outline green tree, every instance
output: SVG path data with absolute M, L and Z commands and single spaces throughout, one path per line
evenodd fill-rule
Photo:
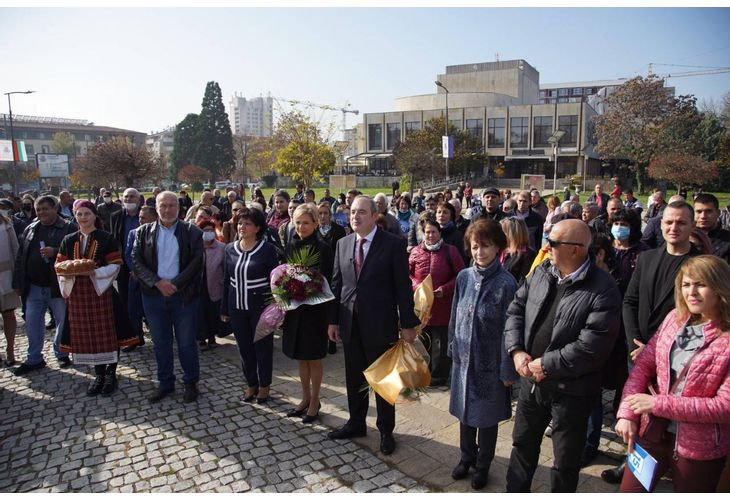
M 244 181 L 249 178 L 254 179 L 260 179 L 264 176 L 272 172 L 278 153 L 281 148 L 279 141 L 272 137 L 256 137 L 235 135 L 233 140 L 237 159 L 237 169 L 235 173 L 235 177 Z
M 278 123 L 274 138 L 275 143 L 284 145 L 278 150 L 273 168 L 282 174 L 304 183 L 306 187 L 311 187 L 316 181 L 320 180 L 333 169 L 336 159 L 333 149 L 323 140 L 318 125 L 301 113 L 294 111 L 283 115 Z
M 198 127 L 199 115 L 190 112 L 176 127 L 174 134 L 174 144 L 170 159 L 170 170 L 169 174 L 171 179 L 177 179 L 180 169 L 194 161 L 197 154 L 198 146 Z
M 197 145 L 196 164 L 209 170 L 211 174 L 211 182 L 223 178 L 228 178 L 235 168 L 235 158 L 230 123 L 223 103 L 221 89 L 217 82 L 211 81 L 207 83 L 197 126 Z
M 208 170 L 193 164 L 188 164 L 179 170 L 177 179 L 192 186 L 194 190 L 202 190 L 202 183 L 209 177 L 210 173 Z
M 425 123 L 423 128 L 408 135 L 394 147 L 393 154 L 394 165 L 401 175 L 412 176 L 414 184 L 436 177 L 440 178 L 445 176 L 445 162 L 442 156 L 442 137 L 444 130 L 444 118 L 433 118 Z M 463 130 L 458 130 L 450 123 L 449 128 L 449 135 L 454 137 L 454 158 L 449 161 L 449 169 L 450 175 L 465 172 L 474 165 L 482 163 L 484 159 L 483 148 L 478 138 Z

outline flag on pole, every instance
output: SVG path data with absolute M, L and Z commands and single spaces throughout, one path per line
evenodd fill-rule
M 18 161 L 27 162 L 27 156 L 24 141 L 20 141 L 16 140 L 14 144 L 13 151 L 14 160 Z

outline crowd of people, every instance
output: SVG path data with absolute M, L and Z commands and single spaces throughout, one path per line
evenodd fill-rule
M 281 352 L 298 363 L 302 397 L 285 415 L 309 425 L 320 417 L 323 359 L 343 348 L 349 418 L 344 426 L 327 434 L 332 440 L 365 436 L 369 398 L 363 371 L 400 338 L 412 343 L 417 336 L 413 291 L 429 276 L 433 286 L 433 307 L 422 337 L 430 356 L 431 385 L 450 391 L 449 412 L 460 420 L 460 456 L 452 474 L 455 480 L 470 476 L 473 489 L 484 489 L 495 452 L 499 423 L 514 417 L 513 445 L 507 475 L 507 491 L 529 493 L 544 435 L 553 438 L 552 492 L 576 491 L 580 469 L 596 458 L 603 419 L 602 389 L 615 390 L 616 432 L 632 451 L 637 442 L 658 460 L 654 482 L 671 468 L 675 491 L 716 491 L 730 446 L 730 218 L 713 194 L 698 193 L 691 204 L 680 194 L 665 201 L 663 192 L 655 189 L 646 210 L 630 189 L 605 194 L 601 183 L 583 204 L 568 191 L 544 199 L 536 189 L 513 192 L 487 187 L 476 197 L 470 184 L 460 182 L 454 192 L 401 194 L 394 183 L 390 199 L 382 192 L 371 198 L 354 189 L 333 198 L 327 189 L 318 202 L 314 191 L 298 184 L 294 195 L 279 189 L 267 201 L 257 188 L 247 201 L 243 189 L 204 191 L 195 204 L 186 193 L 156 190 L 146 200 L 131 186 L 114 202 L 112 192 L 102 189 L 97 200 L 74 200 L 71 193 L 0 199 L 0 304 L 7 347 L 5 365 L 15 365 L 15 311 L 22 307 L 28 339 L 28 355 L 13 373 L 19 377 L 47 367 L 43 355 L 46 312 L 50 312 L 55 332 L 52 349 L 62 370 L 75 363 L 94 366 L 95 377 L 87 389 L 88 396 L 109 396 L 117 390 L 116 370 L 121 351 L 130 353 L 145 342 L 145 322 L 154 347 L 158 384 L 148 401 L 155 403 L 175 392 L 173 341 L 183 373 L 183 403 L 193 403 L 199 396 L 199 351 L 216 348 L 216 339 L 233 333 L 240 354 L 244 403 L 266 404 L 271 396 L 274 336 L 257 336 L 257 325 L 271 297 L 271 271 L 305 252 L 331 288 L 335 300 L 286 311 L 282 325 Z M 387 456 L 395 450 L 395 408 L 376 394 L 380 451 Z M 646 491 L 628 466 L 604 470 L 602 477 L 627 492 Z

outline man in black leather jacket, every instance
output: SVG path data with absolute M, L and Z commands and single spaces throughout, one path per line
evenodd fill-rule
M 621 303 L 619 290 L 611 276 L 596 266 L 588 257 L 591 235 L 586 223 L 570 219 L 561 221 L 553 226 L 548 240 L 550 260 L 540 264 L 518 290 L 508 309 L 505 330 L 505 349 L 511 357 L 520 376 L 520 393 L 515 418 L 512 449 L 507 475 L 507 492 L 529 492 L 538 461 L 543 433 L 553 419 L 552 442 L 555 460 L 551 472 L 551 492 L 575 492 L 578 482 L 580 461 L 586 439 L 587 420 L 601 387 L 602 369 L 611 352 L 618 334 Z
M 34 202 L 37 219 L 29 224 L 22 233 L 13 276 L 13 288 L 19 292 L 25 306 L 26 329 L 28 338 L 28 353 L 26 361 L 16 369 L 15 375 L 23 375 L 46 366 L 42 352 L 45 334 L 44 319 L 46 310 L 50 308 L 57 325 L 54 340 L 54 353 L 63 369 L 72 363 L 67 353 L 62 353 L 57 346 L 66 313 L 65 302 L 61 295 L 54 267 L 56 257 L 63 238 L 77 230 L 76 226 L 57 214 L 58 201 L 52 196 L 41 196 Z
M 158 367 L 157 374 L 160 385 L 157 391 L 148 400 L 156 403 L 174 391 L 173 329 L 178 347 L 178 355 L 184 374 L 183 380 L 185 388 L 183 402 L 196 401 L 198 394 L 199 367 L 198 350 L 196 339 L 197 313 L 202 278 L 203 256 L 202 231 L 192 224 L 178 219 L 179 206 L 176 194 L 165 190 L 157 196 L 156 205 L 160 221 L 141 226 L 138 230 L 132 253 L 135 275 L 141 284 L 144 309 L 150 327 Z

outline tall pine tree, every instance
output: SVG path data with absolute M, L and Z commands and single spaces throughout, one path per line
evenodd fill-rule
M 202 108 L 198 121 L 197 151 L 196 164 L 207 169 L 211 172 L 211 181 L 223 178 L 228 178 L 235 168 L 235 156 L 229 119 L 223 104 L 221 90 L 217 82 L 212 81 L 207 83 L 204 97 L 202 103 Z
M 199 115 L 190 112 L 175 128 L 173 151 L 171 155 L 170 168 L 170 179 L 177 180 L 178 172 L 185 166 L 195 162 L 198 146 L 198 127 Z

